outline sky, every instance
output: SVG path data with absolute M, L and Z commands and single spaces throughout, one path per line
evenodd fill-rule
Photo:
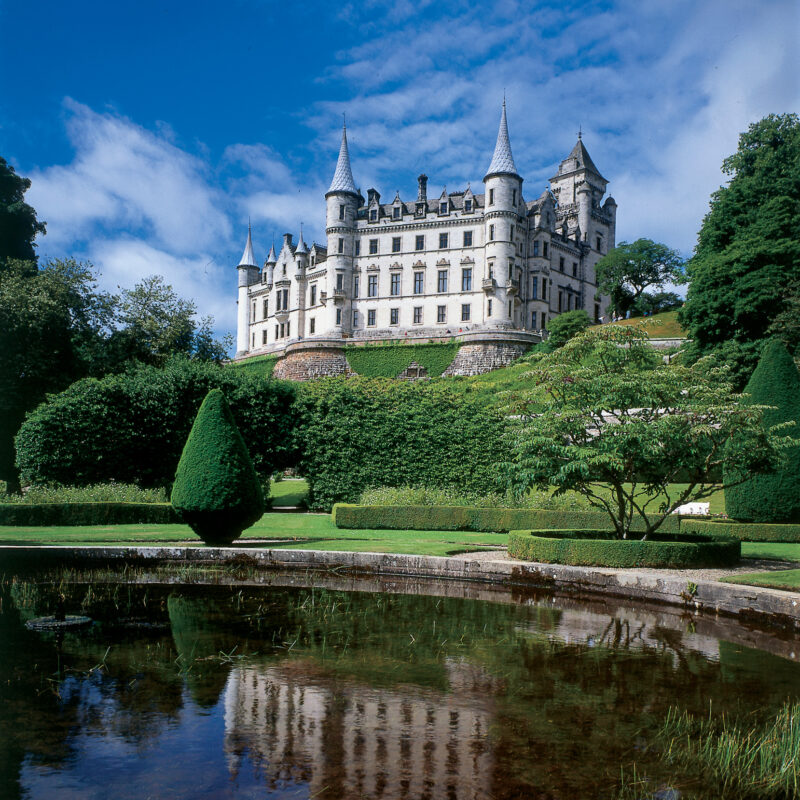
M 214 315 L 218 333 L 236 329 L 236 270 L 251 219 L 256 257 L 262 262 L 272 241 L 303 226 L 306 241 L 324 242 L 325 194 L 333 174 L 345 114 L 354 178 L 364 193 L 374 185 L 386 200 L 416 197 L 416 176 L 423 171 L 429 176 L 429 195 L 471 187 L 478 192 L 495 144 L 502 98 L 506 96 L 511 145 L 527 199 L 537 198 L 575 142 L 578 130 L 618 204 L 617 241 L 652 237 L 690 255 L 712 192 L 725 182 L 721 161 L 736 150 L 739 132 L 769 113 L 800 112 L 800 4 L 795 0 L 602 0 L 498 1 L 371 0 L 292 3 L 269 0 L 93 2 L 89 0 L 0 0 L 0 154 L 33 183 L 27 197 L 48 229 L 37 241 L 40 259 L 71 256 L 94 263 L 104 289 L 128 288 L 147 275 L 160 274 L 204 314 Z

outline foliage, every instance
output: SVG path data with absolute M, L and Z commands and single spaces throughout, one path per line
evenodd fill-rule
M 294 460 L 294 419 L 292 408 L 296 392 L 293 385 L 235 371 L 213 364 L 174 358 L 163 369 L 141 365 L 123 374 L 84 379 L 50 398 L 26 418 L 16 439 L 18 462 L 27 483 L 85 485 L 112 481 L 150 487 L 170 485 L 193 420 L 205 395 L 213 388 L 221 388 L 229 400 L 234 417 L 250 447 L 257 472 L 266 480 L 276 469 L 291 466 Z
M 800 444 L 787 451 L 785 463 L 779 471 L 766 475 L 755 475 L 726 491 L 726 512 L 731 517 L 745 521 L 768 522 L 800 522 Z M 800 436 L 800 375 L 794 362 L 782 342 L 773 338 L 765 346 L 757 366 L 745 388 L 743 403 L 763 408 L 764 423 L 771 426 L 790 425 L 789 435 Z M 733 470 L 730 477 L 735 482 L 748 477 Z
M 550 318 L 546 324 L 549 335 L 547 341 L 548 349 L 552 350 L 561 347 L 573 337 L 590 326 L 591 321 L 587 312 L 581 309 L 566 312 Z
M 208 544 L 228 544 L 260 518 L 265 511 L 263 491 L 246 446 L 221 389 L 212 389 L 203 401 L 188 437 L 177 468 L 171 495 L 171 504 L 194 532 Z
M 34 527 L 49 526 L 73 526 L 146 524 L 155 525 L 170 525 L 180 521 L 172 506 L 163 502 L 79 501 L 48 501 L 40 503 L 0 503 L 0 526 Z
M 677 293 L 669 291 L 659 291 L 661 292 L 651 293 L 645 292 L 639 299 L 636 305 L 636 309 L 638 313 L 646 316 L 650 316 L 676 310 L 682 306 L 684 301 Z
M 34 262 L 28 266 L 29 271 L 35 271 L 36 254 L 34 240 L 37 234 L 45 234 L 45 224 L 37 219 L 35 210 L 24 201 L 24 196 L 31 184 L 30 180 L 17 175 L 13 167 L 0 156 L 0 273 L 5 269 L 9 261 L 14 260 Z
M 789 287 L 800 279 L 800 122 L 796 114 L 772 115 L 753 124 L 740 136 L 738 151 L 723 162 L 723 172 L 732 179 L 712 195 L 711 207 L 702 224 L 694 254 L 688 265 L 690 284 L 681 319 L 693 340 L 693 358 L 714 353 L 718 359 L 732 364 L 738 387 L 745 384 L 756 363 L 760 350 L 759 342 L 764 339 L 777 316 L 791 307 Z
M 251 373 L 268 377 L 272 375 L 276 364 L 279 359 L 278 355 L 266 355 L 262 356 L 251 357 L 240 361 L 231 362 L 227 367 L 246 373 Z
M 653 286 L 663 290 L 664 284 L 685 284 L 685 262 L 680 254 L 666 245 L 642 237 L 632 243 L 622 242 L 600 259 L 595 268 L 598 291 L 601 294 L 611 295 L 617 310 L 624 313 L 628 307 L 634 307 L 647 288 Z
M 484 492 L 494 484 L 496 464 L 505 458 L 503 439 L 506 423 L 502 414 L 450 389 L 447 384 L 359 378 L 330 378 L 301 385 L 298 407 L 300 444 L 302 453 L 298 471 L 309 480 L 312 507 L 329 509 L 335 502 L 356 500 L 365 489 L 380 486 L 408 486 L 452 487 L 465 492 Z
M 686 568 L 732 566 L 738 563 L 741 553 L 741 541 L 719 534 L 673 535 L 655 534 L 649 540 L 628 541 L 610 538 L 614 535 L 607 530 L 577 529 L 569 530 L 514 530 L 509 533 L 508 554 L 515 558 L 530 561 L 581 566 L 595 566 L 621 568 L 645 567 L 652 568 Z
M 526 528 L 544 529 L 595 528 L 607 524 L 607 514 L 595 511 L 575 511 L 539 509 L 486 508 L 449 506 L 364 506 L 339 503 L 333 507 L 333 523 L 340 528 L 374 529 L 506 531 Z M 677 533 L 680 528 L 680 519 L 674 515 L 664 523 L 663 530 Z M 641 523 L 634 523 L 641 530 Z
M 720 520 L 694 520 L 686 517 L 681 523 L 681 530 L 691 533 L 721 532 L 744 541 L 755 542 L 777 542 L 800 543 L 800 524 L 782 524 L 748 523 Z
M 395 377 L 405 370 L 413 361 L 424 367 L 430 377 L 440 377 L 457 355 L 460 346 L 456 341 L 442 344 L 396 344 L 355 346 L 346 348 L 345 353 L 349 365 L 359 375 L 369 377 Z
M 787 287 L 786 294 L 783 299 L 783 309 L 774 319 L 768 329 L 768 333 L 781 340 L 786 346 L 790 353 L 800 356 L 800 277 Z
M 644 524 L 644 539 L 656 531 L 679 505 L 707 498 L 723 487 L 719 473 L 735 467 L 737 474 L 775 470 L 792 439 L 777 436 L 764 427 L 761 408 L 741 405 L 721 372 L 700 364 L 692 368 L 663 364 L 647 345 L 644 335 L 630 327 L 603 326 L 576 336 L 561 349 L 532 361 L 531 381 L 544 388 L 552 401 L 539 413 L 531 412 L 525 390 L 514 399 L 517 415 L 512 440 L 514 459 L 506 468 L 510 484 L 517 493 L 536 487 L 555 486 L 557 494 L 573 490 L 585 495 L 593 506 L 606 511 L 618 538 L 628 538 L 634 518 Z M 728 479 L 726 487 L 744 478 Z
M 568 511 L 589 508 L 588 502 L 579 495 L 567 495 L 555 496 L 549 491 L 532 490 L 521 497 L 516 496 L 508 491 L 504 494 L 496 493 L 477 493 L 467 494 L 457 491 L 450 487 L 440 488 L 403 486 L 405 487 L 382 487 L 365 490 L 358 501 L 362 505 L 421 506 L 468 506 L 486 508 L 520 508 L 562 510 Z
M 153 503 L 167 503 L 167 496 L 163 489 L 143 489 L 133 484 L 115 483 L 111 482 L 80 487 L 70 486 L 30 486 L 23 493 L 0 495 L 0 503 L 40 504 L 45 503 L 79 503 L 102 502 Z

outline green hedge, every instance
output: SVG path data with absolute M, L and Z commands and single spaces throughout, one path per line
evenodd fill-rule
M 497 508 L 486 508 L 451 506 L 367 506 L 339 503 L 334 506 L 332 517 L 335 526 L 341 528 L 364 529 L 439 530 L 461 530 L 495 532 L 503 532 L 525 528 L 538 529 L 585 529 L 608 528 L 610 521 L 608 515 L 603 512 Z M 661 530 L 666 533 L 678 533 L 680 529 L 680 517 L 674 516 L 664 521 Z M 634 530 L 644 530 L 641 525 L 634 524 Z
M 737 564 L 741 556 L 741 543 L 738 539 L 717 533 L 686 535 L 653 534 L 647 541 L 608 539 L 608 530 L 541 530 L 515 531 L 509 533 L 508 553 L 512 557 L 528 561 L 571 565 L 628 568 L 633 567 L 682 568 L 729 566 Z
M 227 363 L 227 367 L 234 369 L 243 374 L 253 374 L 265 377 L 271 377 L 274 369 L 280 356 L 276 355 L 266 355 L 253 357 L 240 361 Z
M 453 361 L 460 347 L 456 341 L 447 343 L 419 344 L 397 344 L 350 346 L 345 349 L 345 355 L 349 365 L 357 374 L 367 377 L 396 377 L 414 361 L 425 368 L 430 377 L 439 377 Z
M 180 520 L 172 505 L 165 503 L 86 502 L 80 503 L 4 504 L 0 504 L 0 525 L 25 527 L 42 526 L 72 526 L 126 524 L 179 524 Z
M 800 542 L 800 524 L 784 524 L 750 523 L 730 521 L 693 520 L 689 518 L 683 520 L 680 530 L 690 533 L 723 533 L 743 541 L 764 542 L 781 542 L 796 543 Z

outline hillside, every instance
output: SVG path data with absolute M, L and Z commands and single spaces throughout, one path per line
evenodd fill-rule
M 626 326 L 643 326 L 649 338 L 687 338 L 687 332 L 678 324 L 678 311 L 669 311 L 649 317 L 640 317 L 623 320 L 616 322 L 606 323 L 607 325 Z M 604 327 L 596 324 L 595 328 Z

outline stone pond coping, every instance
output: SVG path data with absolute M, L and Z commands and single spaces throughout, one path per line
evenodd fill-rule
M 143 546 L 0 546 L 0 570 L 14 557 L 34 560 L 39 564 L 54 561 L 142 564 L 171 563 L 183 566 L 222 565 L 270 569 L 299 569 L 370 575 L 387 575 L 481 582 L 546 589 L 558 593 L 604 594 L 620 598 L 680 606 L 691 612 L 699 611 L 736 617 L 739 621 L 800 631 L 800 593 L 742 585 L 700 580 L 692 583 L 678 571 L 668 576 L 651 574 L 642 571 L 510 561 L 431 556 L 303 550 L 261 549 L 225 547 Z

